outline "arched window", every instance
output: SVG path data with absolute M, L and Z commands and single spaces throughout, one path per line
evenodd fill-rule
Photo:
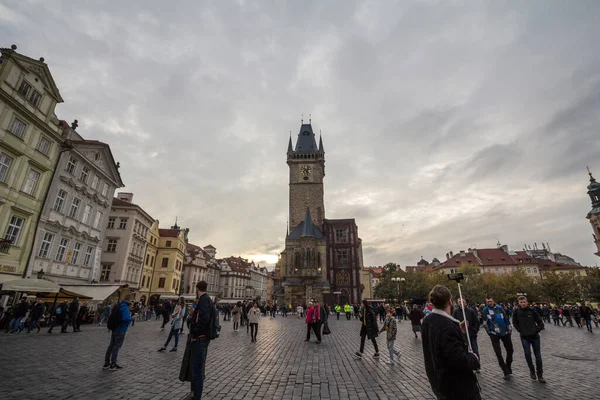
M 337 284 L 341 286 L 349 286 L 350 284 L 350 277 L 347 271 L 341 271 L 337 273 Z

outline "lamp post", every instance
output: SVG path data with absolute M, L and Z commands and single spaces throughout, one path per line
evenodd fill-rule
M 396 282 L 397 286 L 397 288 L 398 298 L 400 302 L 403 302 L 402 295 L 402 293 L 400 289 L 400 283 L 405 281 L 405 278 L 397 277 L 392 277 L 392 282 Z

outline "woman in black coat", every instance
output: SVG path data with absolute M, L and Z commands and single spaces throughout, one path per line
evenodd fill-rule
M 360 334 L 361 338 L 360 351 L 355 353 L 356 357 L 362 358 L 364 349 L 365 341 L 367 337 L 373 344 L 375 351 L 374 358 L 379 358 L 379 354 L 378 347 L 376 339 L 378 335 L 379 330 L 377 322 L 376 316 L 373 309 L 366 300 L 363 300 L 363 314 L 361 318 L 362 322 Z

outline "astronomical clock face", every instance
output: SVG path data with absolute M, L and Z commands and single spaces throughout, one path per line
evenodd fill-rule
M 312 171 L 312 167 L 308 165 L 302 165 L 300 169 L 300 171 L 303 176 L 307 176 L 311 175 Z

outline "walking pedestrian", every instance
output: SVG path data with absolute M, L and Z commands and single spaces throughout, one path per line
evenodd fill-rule
M 239 325 L 241 317 L 241 314 L 242 302 L 240 301 L 239 300 L 232 310 L 233 324 L 233 331 L 236 332 L 239 330 Z
M 71 302 L 69 305 L 69 310 L 68 314 L 69 322 L 72 326 L 73 328 L 73 332 L 77 332 L 79 331 L 77 327 L 77 318 L 79 307 L 78 299 L 76 296 Z
M 530 371 L 530 376 L 532 380 L 537 380 L 541 383 L 547 383 L 543 376 L 543 367 L 541 353 L 540 339 L 539 332 L 544 329 L 544 324 L 539 314 L 530 307 L 526 296 L 518 296 L 519 307 L 514 310 L 513 319 L 513 324 L 515 328 L 520 334 L 521 342 L 524 350 L 524 354 Z M 532 346 L 537 365 L 534 367 L 531 354 Z M 537 376 L 536 374 L 537 367 Z
M 446 286 L 436 285 L 429 294 L 429 298 L 433 306 L 432 313 L 423 320 L 422 339 L 425 368 L 432 389 L 438 400 L 482 400 L 476 376 L 472 371 L 480 369 L 479 358 L 473 353 L 469 352 L 463 335 L 467 333 L 467 325 L 466 321 L 461 322 L 450 316 L 453 306 L 451 292 Z
M 251 333 L 251 342 L 256 342 L 257 340 L 257 336 L 258 326 L 260 319 L 261 312 L 256 302 L 254 302 L 252 308 L 249 310 L 248 315 L 249 322 Z
M 298 318 L 303 318 L 304 316 L 304 308 L 300 305 L 298 305 L 296 310 Z
M 110 315 L 112 307 L 111 307 L 110 303 L 107 303 L 104 308 L 102 317 L 99 323 L 99 326 L 102 326 L 103 323 L 108 321 L 108 319 Z
M 313 326 L 315 330 L 315 333 L 317 337 L 317 344 L 320 344 L 322 339 L 321 330 L 323 326 L 328 320 L 329 313 L 326 305 L 321 306 L 319 301 L 315 301 L 315 308 L 314 312 L 315 322 Z
M 87 319 L 88 311 L 87 303 L 83 303 L 79 308 L 76 319 L 76 326 L 77 332 L 81 331 L 80 327 L 82 322 L 86 320 Z
M 196 292 L 198 299 L 194 312 L 190 326 L 191 355 L 192 363 L 192 377 L 191 388 L 193 400 L 201 400 L 205 378 L 205 369 L 208 347 L 210 340 L 210 331 L 211 321 L 214 320 L 216 311 L 212 301 L 206 292 L 208 285 L 206 281 L 199 281 L 196 286 Z
M 337 319 L 338 320 L 339 320 L 341 311 L 341 307 L 338 303 L 338 305 L 335 305 L 334 310 L 335 308 L 335 312 Z
M 579 309 L 581 316 L 585 321 L 586 327 L 588 332 L 593 333 L 591 322 L 592 320 L 592 314 L 593 312 L 591 308 L 582 301 Z
M 415 339 L 418 339 L 418 332 L 421 332 L 421 327 L 422 321 L 424 317 L 423 312 L 418 308 L 417 304 L 413 304 L 413 307 L 411 311 L 410 310 L 409 318 L 411 322 L 412 332 L 414 333 Z
M 380 332 L 386 331 L 386 336 L 387 346 L 389 354 L 389 360 L 387 364 L 394 365 L 394 357 L 395 351 L 394 346 L 397 334 L 397 324 L 396 320 L 393 316 L 394 313 L 390 307 L 386 314 L 386 318 Z M 398 355 L 399 358 L 399 352 Z
M 171 329 L 169 333 L 168 337 L 165 343 L 162 347 L 158 349 L 158 352 L 164 352 L 166 349 L 171 339 L 174 337 L 175 341 L 174 347 L 169 352 L 176 352 L 178 347 L 179 338 L 179 334 L 183 324 L 185 301 L 183 297 L 180 297 L 172 315 L 172 322 Z
M 29 333 L 33 329 L 37 329 L 37 333 L 39 333 L 41 328 L 40 326 L 40 322 L 45 312 L 46 308 L 42 299 L 38 299 L 35 305 L 34 304 L 30 313 L 30 320 Z
M 467 333 L 469 336 L 473 353 L 476 354 L 478 359 L 480 360 L 480 356 L 478 348 L 477 337 L 478 332 L 480 328 L 479 320 L 476 312 L 472 308 L 468 306 L 468 303 L 466 299 L 462 299 L 458 298 L 458 307 L 456 307 L 454 312 L 452 316 L 456 319 L 461 322 L 467 319 Z M 463 313 L 462 307 L 464 306 L 466 317 Z M 475 372 L 480 373 L 480 371 L 478 370 Z
M 316 336 L 317 336 L 317 340 L 320 340 L 314 327 L 315 321 L 316 321 L 314 304 L 313 302 L 309 302 L 307 306 L 306 315 L 305 321 L 307 326 L 306 337 L 304 341 L 306 342 L 310 341 L 311 331 L 314 331 Z
M 571 312 L 570 308 L 567 306 L 562 308 L 562 314 L 565 319 L 563 322 L 563 326 L 565 326 L 568 322 L 572 328 L 573 327 L 573 323 L 572 319 Z
M 122 370 L 120 369 L 124 368 L 117 364 L 119 351 L 123 344 L 129 325 L 134 319 L 131 315 L 129 309 L 131 301 L 133 297 L 132 293 L 127 293 L 124 299 L 117 305 L 116 316 L 116 327 L 112 330 L 110 343 L 106 351 L 103 369 L 108 369 L 112 371 Z
M 511 337 L 512 327 L 503 307 L 495 303 L 494 299 L 490 296 L 486 300 L 487 305 L 482 312 L 487 319 L 487 332 L 491 340 L 492 346 L 504 375 L 504 380 L 509 380 L 512 373 L 511 367 L 513 359 L 513 347 Z M 502 342 L 507 353 L 505 361 L 503 357 L 500 342 Z
M 361 339 L 360 346 L 360 350 L 354 354 L 361 359 L 363 356 L 365 342 L 367 337 L 372 342 L 374 347 L 375 353 L 373 357 L 377 359 L 379 355 L 378 347 L 376 339 L 379 329 L 378 330 L 377 318 L 373 309 L 366 300 L 363 300 L 363 311 L 361 328 L 360 335 Z
M 52 333 L 54 326 L 59 325 L 61 326 L 61 333 L 67 333 L 66 328 L 67 328 L 66 324 L 67 318 L 66 320 L 68 306 L 64 300 L 56 307 L 55 312 L 55 318 L 50 327 L 47 333 Z
M 161 326 L 161 331 L 164 331 L 164 328 L 166 324 L 170 321 L 171 310 L 171 306 L 170 301 L 168 301 L 163 304 L 162 310 L 163 322 Z

